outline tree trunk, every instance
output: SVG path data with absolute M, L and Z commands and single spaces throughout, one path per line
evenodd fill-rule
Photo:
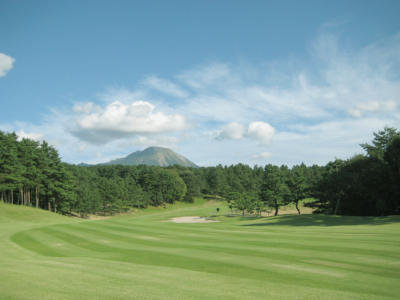
M 275 198 L 274 201 L 275 211 L 274 216 L 277 216 L 278 214 L 279 207 L 278 202 L 277 198 L 276 200 Z
M 51 211 L 51 204 L 49 200 L 48 201 L 48 211 Z
M 54 204 L 54 213 L 58 212 L 57 211 L 57 206 L 55 202 Z
M 299 215 L 300 213 L 300 211 L 298 207 L 298 201 L 296 201 L 295 204 L 296 208 L 298 212 Z
M 39 190 L 38 185 L 36 185 L 35 198 L 35 204 L 37 209 L 39 206 L 39 196 L 38 194 Z
M 14 201 L 13 190 L 11 190 L 11 203 L 12 205 Z
M 340 205 L 340 198 L 339 198 L 336 204 L 335 210 L 334 214 L 337 215 Z
M 1 195 L 1 202 L 4 202 L 4 192 L 2 192 Z

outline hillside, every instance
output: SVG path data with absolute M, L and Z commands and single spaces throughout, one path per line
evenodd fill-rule
M 130 154 L 126 157 L 113 160 L 109 162 L 105 163 L 105 165 L 118 165 L 116 164 L 125 165 L 142 165 L 140 164 L 167 167 L 165 166 L 177 165 L 189 167 L 196 167 L 198 166 L 183 156 L 174 152 L 170 149 L 161 147 L 149 147 L 142 151 L 138 151 Z

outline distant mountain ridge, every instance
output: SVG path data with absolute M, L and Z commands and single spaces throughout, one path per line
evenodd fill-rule
M 130 154 L 123 158 L 119 158 L 102 164 L 103 165 L 118 165 L 116 164 L 125 165 L 145 165 L 160 166 L 164 167 L 173 165 L 177 165 L 189 167 L 198 167 L 198 166 L 183 156 L 175 152 L 170 149 L 161 147 L 149 147 L 142 151 L 137 151 Z

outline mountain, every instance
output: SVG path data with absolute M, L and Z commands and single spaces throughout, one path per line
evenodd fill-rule
M 118 164 L 123 165 L 138 165 L 142 164 L 146 165 L 163 166 L 163 167 L 172 165 L 176 164 L 177 165 L 189 167 L 198 167 L 198 166 L 186 158 L 182 156 L 167 148 L 157 147 L 149 147 L 142 151 L 138 151 L 130 154 L 126 157 L 113 160 L 103 164 L 106 165 L 114 165 Z

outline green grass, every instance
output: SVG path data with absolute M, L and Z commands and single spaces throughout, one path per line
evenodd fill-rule
M 400 291 L 400 217 L 375 218 L 371 217 L 347 217 L 312 215 L 286 215 L 262 218 L 249 216 L 228 217 L 229 210 L 222 202 L 197 200 L 194 204 L 181 203 L 165 208 L 151 208 L 104 220 L 91 221 L 65 217 L 31 208 L 0 204 L 0 299 L 206 299 L 397 299 Z M 179 216 L 210 216 L 216 214 L 216 206 L 221 209 L 218 223 L 194 224 L 177 224 L 163 221 Z

